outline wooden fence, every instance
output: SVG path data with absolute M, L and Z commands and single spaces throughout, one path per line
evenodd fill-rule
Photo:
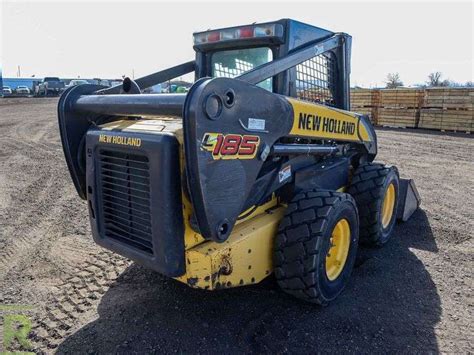
M 474 89 L 468 88 L 446 88 L 412 89 L 351 89 L 351 110 L 357 112 L 368 115 L 375 125 L 395 127 L 420 128 L 465 132 L 469 133 L 474 132 Z

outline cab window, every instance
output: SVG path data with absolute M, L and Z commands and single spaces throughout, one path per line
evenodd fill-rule
M 212 64 L 212 77 L 222 77 L 233 78 L 263 64 L 270 62 L 273 58 L 273 54 L 270 48 L 264 47 L 254 48 L 231 50 L 217 52 L 212 55 L 211 66 Z M 258 86 L 272 92 L 272 77 L 259 83 Z

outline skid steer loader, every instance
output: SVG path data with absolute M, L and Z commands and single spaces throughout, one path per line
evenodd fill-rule
M 406 220 L 419 207 L 420 199 L 412 180 L 400 179 L 397 168 L 373 162 L 377 152 L 377 135 L 368 117 L 350 111 L 349 88 L 351 37 L 344 33 L 336 33 L 288 19 L 277 21 L 194 33 L 195 60 L 134 80 L 126 78 L 120 86 L 110 88 L 94 85 L 82 85 L 70 88 L 60 98 L 58 110 L 61 138 L 69 171 L 79 196 L 87 201 L 93 237 L 97 244 L 195 288 L 213 290 L 257 283 L 272 273 L 283 290 L 299 298 L 324 305 L 337 297 L 347 283 L 353 266 L 359 242 L 380 247 L 390 239 L 396 218 Z M 194 72 L 196 81 L 188 92 L 179 94 L 141 94 L 145 88 Z

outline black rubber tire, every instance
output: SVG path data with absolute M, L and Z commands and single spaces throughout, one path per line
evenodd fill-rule
M 360 235 L 360 243 L 364 245 L 379 247 L 387 243 L 391 236 L 396 220 L 399 197 L 399 178 L 398 169 L 393 166 L 389 166 L 378 163 L 366 163 L 358 167 L 354 173 L 349 187 L 347 192 L 353 196 L 357 204 L 359 213 Z M 395 189 L 395 201 L 394 208 L 391 220 L 387 227 L 383 229 L 382 220 L 382 209 L 384 197 L 388 187 L 393 182 Z
M 355 201 L 349 194 L 325 191 L 309 191 L 296 195 L 289 204 L 284 217 L 281 222 L 275 239 L 274 258 L 274 269 L 277 282 L 284 291 L 302 300 L 322 305 L 326 305 L 340 294 L 346 285 L 352 271 L 357 252 L 359 227 L 358 222 L 358 214 Z M 326 272 L 326 256 L 330 248 L 330 238 L 335 225 L 342 218 L 348 219 L 351 235 L 348 255 L 343 269 L 337 278 L 331 282 L 328 278 Z

